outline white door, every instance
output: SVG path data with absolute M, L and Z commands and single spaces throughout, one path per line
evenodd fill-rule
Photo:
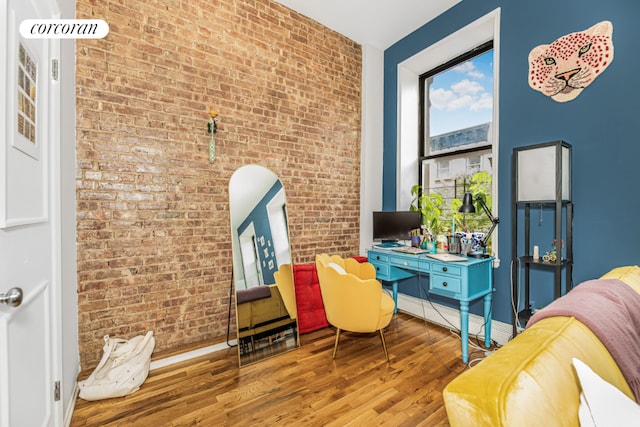
M 59 136 L 59 86 L 52 76 L 53 60 L 59 57 L 59 41 L 42 39 L 24 39 L 19 36 L 19 23 L 26 19 L 60 17 L 56 0 L 9 0 L 0 2 L 0 98 L 5 102 L 0 107 L 0 380 L 0 427 L 61 426 L 62 422 L 61 404 L 56 392 L 56 383 L 61 374 L 60 323 L 60 263 L 57 258 L 59 253 L 59 172 L 58 168 Z M 23 294 L 21 303 L 9 293 L 11 288 L 20 288 Z

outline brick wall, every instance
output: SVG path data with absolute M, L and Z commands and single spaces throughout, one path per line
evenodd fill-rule
M 129 337 L 154 329 L 159 352 L 206 340 L 223 341 L 226 334 L 228 293 L 232 267 L 228 204 L 228 182 L 235 168 L 255 162 L 270 168 L 281 177 L 287 194 L 293 260 L 297 263 L 312 262 L 316 253 L 324 251 L 346 254 L 357 253 L 359 230 L 359 175 L 361 96 L 361 48 L 356 43 L 270 0 L 77 0 L 77 18 L 100 18 L 110 23 L 110 34 L 103 40 L 79 40 L 77 44 L 77 201 L 79 324 L 80 353 L 83 371 L 94 368 L 101 355 L 102 335 Z M 207 109 L 219 110 L 216 163 L 208 163 Z

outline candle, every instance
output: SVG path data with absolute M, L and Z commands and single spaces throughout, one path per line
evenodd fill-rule
M 536 245 L 534 245 L 533 248 L 533 260 L 538 261 L 539 259 L 539 247 Z

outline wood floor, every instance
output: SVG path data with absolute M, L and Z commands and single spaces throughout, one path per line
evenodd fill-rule
M 78 399 L 71 423 L 71 427 L 90 426 L 253 426 L 257 425 L 336 426 L 354 425 L 433 426 L 449 426 L 441 394 L 445 385 L 467 367 L 461 360 L 460 339 L 447 330 L 399 312 L 384 333 L 391 362 L 386 362 L 378 334 L 342 334 L 336 360 L 331 358 L 336 329 L 327 328 L 301 336 L 301 347 L 288 353 L 238 369 L 236 347 L 152 371 L 140 390 L 126 397 L 93 402 Z M 483 353 L 479 352 L 470 357 L 482 357 Z

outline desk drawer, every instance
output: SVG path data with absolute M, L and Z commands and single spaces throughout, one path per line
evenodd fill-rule
M 433 273 L 442 273 L 447 275 L 456 276 L 461 276 L 462 268 L 451 263 L 432 263 L 432 269 Z
M 389 261 L 391 265 L 396 266 L 402 268 L 406 268 L 410 269 L 415 270 L 427 271 L 429 264 L 427 263 L 419 264 L 419 258 L 413 258 L 401 257 L 390 255 L 389 257 L 390 261 Z
M 430 281 L 430 285 L 431 289 L 437 293 L 442 293 L 440 292 L 459 294 L 461 291 L 462 282 L 460 278 L 456 278 L 444 275 L 440 275 L 435 273 L 431 274 Z
M 368 255 L 368 260 L 370 263 L 374 263 L 378 262 L 383 263 L 388 263 L 389 261 L 389 254 L 385 254 L 377 252 L 370 252 Z
M 385 280 L 389 279 L 390 267 L 388 264 L 383 264 L 370 260 L 369 261 L 374 267 L 376 271 L 376 278 L 381 280 Z

